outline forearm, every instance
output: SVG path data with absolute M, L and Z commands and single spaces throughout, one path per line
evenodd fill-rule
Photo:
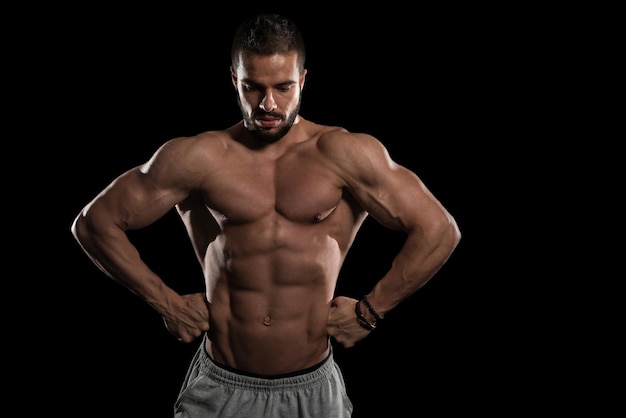
M 430 231 L 418 233 L 414 232 L 409 234 L 402 248 L 393 261 L 390 269 L 380 281 L 375 285 L 367 296 L 370 303 L 381 316 L 387 313 L 426 284 L 446 262 L 456 247 L 460 239 L 460 233 L 456 224 L 452 221 L 437 227 L 433 226 Z
M 171 304 L 178 295 L 163 282 L 161 278 L 146 265 L 141 258 L 137 249 L 130 241 L 124 231 L 117 227 L 99 228 L 90 227 L 84 218 L 79 217 L 74 223 L 72 229 L 73 234 L 83 250 L 97 267 L 109 277 L 135 294 L 163 315 Z

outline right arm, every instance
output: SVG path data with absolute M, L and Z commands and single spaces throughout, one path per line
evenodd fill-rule
M 83 250 L 100 270 L 112 279 L 127 288 L 155 309 L 164 319 L 167 329 L 182 342 L 191 342 L 208 329 L 208 308 L 203 294 L 181 296 L 165 284 L 161 278 L 144 263 L 137 249 L 128 238 L 126 231 L 146 227 L 162 217 L 189 194 L 193 185 L 188 183 L 189 173 L 171 169 L 180 163 L 181 149 L 188 145 L 175 140 L 160 148 L 148 163 L 131 169 L 118 177 L 85 206 L 72 223 L 71 232 Z

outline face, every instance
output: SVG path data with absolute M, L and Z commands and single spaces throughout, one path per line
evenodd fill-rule
M 297 64 L 297 55 L 293 53 L 288 55 L 261 56 L 257 55 L 243 55 L 237 68 L 231 68 L 232 81 L 237 91 L 237 99 L 242 113 L 244 125 L 256 138 L 268 143 L 276 142 L 286 134 L 297 120 L 301 99 L 302 88 L 305 80 L 306 70 L 300 73 Z

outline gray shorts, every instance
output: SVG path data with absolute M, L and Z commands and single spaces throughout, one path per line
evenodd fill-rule
M 331 353 L 324 361 L 314 368 L 287 377 L 265 378 L 251 376 L 227 369 L 213 362 L 206 352 L 203 341 L 193 359 L 175 405 L 175 418 L 225 418 L 229 417 L 244 418 L 350 418 L 354 407 L 347 395 L 343 376 Z

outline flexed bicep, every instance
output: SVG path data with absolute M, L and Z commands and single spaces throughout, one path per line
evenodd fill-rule
M 416 174 L 393 162 L 391 167 L 382 169 L 376 173 L 376 182 L 371 185 L 365 185 L 361 187 L 357 197 L 362 205 L 375 220 L 389 228 L 397 230 L 408 231 L 438 214 L 444 215 L 445 210 L 441 204 L 430 191 Z
M 416 174 L 392 160 L 387 150 L 382 143 L 372 136 L 363 134 L 354 134 L 346 142 L 345 152 L 347 156 L 343 165 L 343 174 L 347 182 L 350 192 L 363 208 L 377 221 L 390 229 L 408 231 L 418 222 L 417 216 L 419 212 L 428 211 L 432 204 L 438 205 L 437 201 Z
M 116 178 L 104 189 L 81 211 L 81 215 L 90 219 L 93 225 L 100 225 L 104 228 L 108 228 L 108 225 L 115 226 L 125 231 L 142 228 L 154 222 L 173 208 L 176 198 L 155 188 L 154 184 L 146 178 L 146 174 L 142 173 L 139 166 L 127 171 Z

